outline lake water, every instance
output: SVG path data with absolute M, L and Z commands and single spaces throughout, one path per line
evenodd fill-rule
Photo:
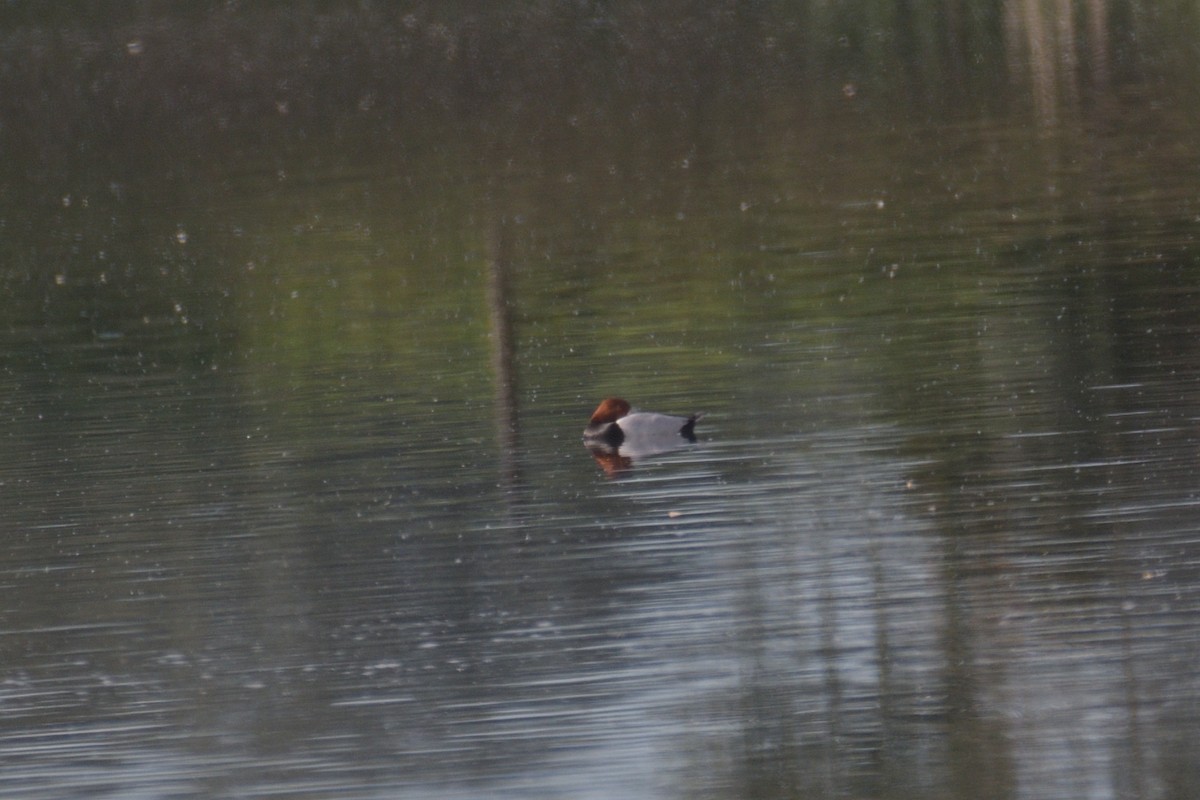
M 212 8 L 100 18 L 4 11 L 0 191 L 0 603 L 0 796 L 60 798 L 1192 798 L 1200 791 L 1200 191 L 1194 19 L 1166 20 L 1139 4 L 986 5 L 874 17 L 871 9 L 708 11 L 538 4 L 508 15 L 463 2 L 449 10 Z M 695 444 L 641 459 L 594 458 L 580 436 L 598 400 L 617 393 L 650 410 L 704 414 Z

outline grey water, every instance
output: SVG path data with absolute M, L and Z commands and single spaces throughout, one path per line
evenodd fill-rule
M 0 795 L 12 797 L 1187 798 L 1200 791 L 1200 460 L 1200 171 L 1192 17 L 1168 22 L 1140 4 L 987 5 L 957 18 L 949 5 L 885 19 L 854 3 L 843 16 L 760 7 L 750 11 L 535 4 L 508 14 L 467 3 L 400 11 L 366 5 L 127 11 L 114 16 L 9 10 L 0 16 L 6 162 L 0 176 Z M 647 458 L 596 458 L 580 442 L 585 420 L 602 397 L 618 394 L 651 411 L 704 414 L 694 444 Z

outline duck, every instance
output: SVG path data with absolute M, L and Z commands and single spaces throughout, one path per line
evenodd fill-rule
M 695 424 L 704 415 L 699 413 L 683 416 L 633 410 L 629 402 L 619 397 L 608 397 L 601 402 L 591 417 L 583 433 L 584 442 L 590 447 L 608 449 L 631 455 L 664 452 L 696 441 L 694 430 Z

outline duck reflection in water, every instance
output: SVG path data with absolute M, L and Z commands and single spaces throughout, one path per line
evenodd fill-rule
M 704 415 L 699 413 L 688 416 L 680 416 L 649 412 L 635 411 L 625 399 L 610 397 L 603 400 L 592 415 L 583 435 L 584 442 L 602 469 L 611 476 L 630 468 L 635 460 L 649 456 L 669 452 L 695 442 L 694 425 Z

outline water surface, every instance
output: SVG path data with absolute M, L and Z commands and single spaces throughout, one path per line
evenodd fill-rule
M 968 18 L 787 17 L 767 11 L 659 18 L 530 8 L 495 36 L 485 14 L 306 11 L 295 23 L 268 9 L 105 20 L 6 19 L 7 76 L 65 112 L 13 104 L 0 206 L 0 411 L 2 559 L 0 793 L 23 797 L 570 797 L 1180 798 L 1195 795 L 1200 653 L 1196 459 L 1200 282 L 1195 245 L 1197 170 L 1188 23 L 1167 25 L 1138 6 L 1092 5 L 1075 28 L 1001 4 Z M 597 462 L 579 440 L 588 413 L 608 393 L 663 412 L 706 411 L 695 445 L 618 466 Z M 66 89 L 91 69 L 89 94 Z

